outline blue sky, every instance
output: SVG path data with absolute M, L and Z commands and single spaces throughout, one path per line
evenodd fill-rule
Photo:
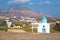
M 7 10 L 11 8 L 26 7 L 30 9 L 34 9 L 33 10 L 47 14 L 51 15 L 51 16 L 60 18 L 60 0 L 0 0 L 0 10 Z

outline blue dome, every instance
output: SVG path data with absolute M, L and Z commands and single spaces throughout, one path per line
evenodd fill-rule
M 47 18 L 45 16 L 41 18 L 42 23 L 43 22 L 47 22 Z

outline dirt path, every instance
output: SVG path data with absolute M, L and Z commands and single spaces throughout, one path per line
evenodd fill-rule
M 38 33 L 40 34 L 27 33 L 22 33 L 10 32 L 0 32 L 0 40 L 60 40 L 60 33 L 56 33 L 46 34 L 42 34 Z

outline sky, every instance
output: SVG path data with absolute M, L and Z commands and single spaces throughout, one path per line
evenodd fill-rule
M 36 11 L 41 12 L 45 14 L 47 14 L 54 17 L 60 18 L 60 0 L 0 0 L 0 10 L 7 10 L 11 8 L 14 8 L 25 7 Z

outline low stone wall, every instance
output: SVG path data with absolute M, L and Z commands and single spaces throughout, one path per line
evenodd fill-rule
M 27 32 L 21 29 L 8 29 L 8 32 L 16 32 L 21 33 L 19 32 L 23 33 Z

